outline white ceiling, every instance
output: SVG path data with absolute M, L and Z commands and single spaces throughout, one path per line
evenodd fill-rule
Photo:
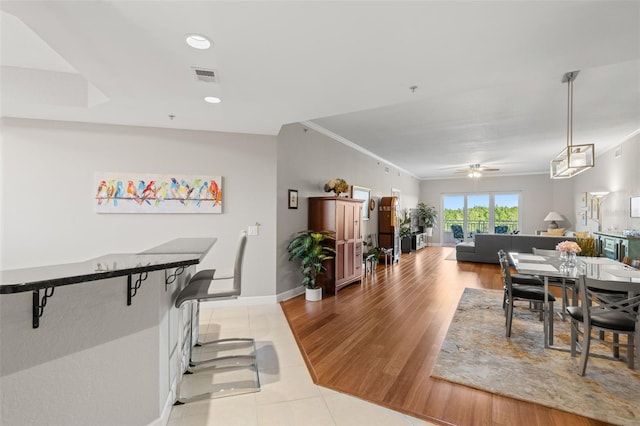
M 574 144 L 595 143 L 597 154 L 612 148 L 640 129 L 640 2 L 594 1 L 547 2 L 537 1 L 442 1 L 352 1 L 226 2 L 212 1 L 1 1 L 2 116 L 276 135 L 283 124 L 301 122 L 354 143 L 403 170 L 423 179 L 453 177 L 455 169 L 474 163 L 502 169 L 497 174 L 547 173 L 549 160 L 566 145 L 567 85 L 560 82 L 565 71 L 581 70 L 574 86 Z M 200 51 L 189 48 L 183 41 L 187 33 L 203 33 L 215 43 L 212 49 Z M 197 82 L 191 67 L 214 69 L 220 74 L 218 83 Z M 219 96 L 224 102 L 214 105 L 203 103 L 203 96 Z

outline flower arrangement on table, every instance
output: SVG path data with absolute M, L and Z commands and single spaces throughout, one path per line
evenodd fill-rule
M 350 188 L 348 183 L 344 179 L 338 178 L 328 181 L 324 186 L 325 192 L 334 192 L 336 196 L 340 196 L 341 193 L 348 193 Z
M 563 241 L 558 244 L 557 243 L 556 250 L 557 250 L 561 252 L 576 254 L 582 252 L 581 247 L 576 243 L 578 242 L 570 241 Z

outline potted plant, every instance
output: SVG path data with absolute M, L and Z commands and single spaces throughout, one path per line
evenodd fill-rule
M 401 253 L 411 253 L 411 232 L 410 225 L 411 219 L 408 213 L 408 209 L 403 212 L 403 217 L 399 223 L 399 236 L 401 244 Z
M 287 249 L 290 254 L 289 260 L 299 259 L 303 277 L 302 285 L 306 287 L 305 294 L 307 300 L 315 301 L 321 300 L 322 296 L 321 288 L 317 284 L 317 277 L 326 269 L 323 263 L 327 260 L 333 259 L 334 249 L 326 244 L 329 241 L 334 241 L 333 231 L 322 231 L 307 230 L 296 233 L 296 235 L 290 242 Z
M 365 258 L 370 255 L 373 255 L 375 263 L 379 262 L 380 252 L 380 248 L 375 246 L 373 242 L 373 239 L 371 235 L 368 235 L 366 240 L 363 241 L 363 245 L 365 250 L 365 253 L 363 257 Z
M 419 219 L 421 223 L 424 223 L 424 231 L 428 236 L 432 236 L 433 230 L 437 223 L 437 212 L 434 206 L 427 206 L 425 203 L 421 202 L 417 206 Z

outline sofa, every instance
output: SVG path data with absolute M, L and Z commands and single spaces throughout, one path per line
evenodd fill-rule
M 512 251 L 526 253 L 532 253 L 532 248 L 549 249 L 555 249 L 556 245 L 563 241 L 576 241 L 576 237 L 564 236 L 544 236 L 540 235 L 506 234 L 476 234 L 473 242 L 469 242 L 461 243 L 456 246 L 456 257 L 457 261 L 475 262 L 484 263 L 499 263 L 497 253 L 501 249 L 507 252 Z

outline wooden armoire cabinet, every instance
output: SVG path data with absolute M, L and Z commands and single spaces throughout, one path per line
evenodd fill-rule
M 309 197 L 309 212 L 308 225 L 311 230 L 335 231 L 335 241 L 333 247 L 335 251 L 334 259 L 325 265 L 327 269 L 319 280 L 319 283 L 327 294 L 335 294 L 340 288 L 362 279 L 362 245 L 363 241 L 362 230 L 362 200 L 338 197 Z

